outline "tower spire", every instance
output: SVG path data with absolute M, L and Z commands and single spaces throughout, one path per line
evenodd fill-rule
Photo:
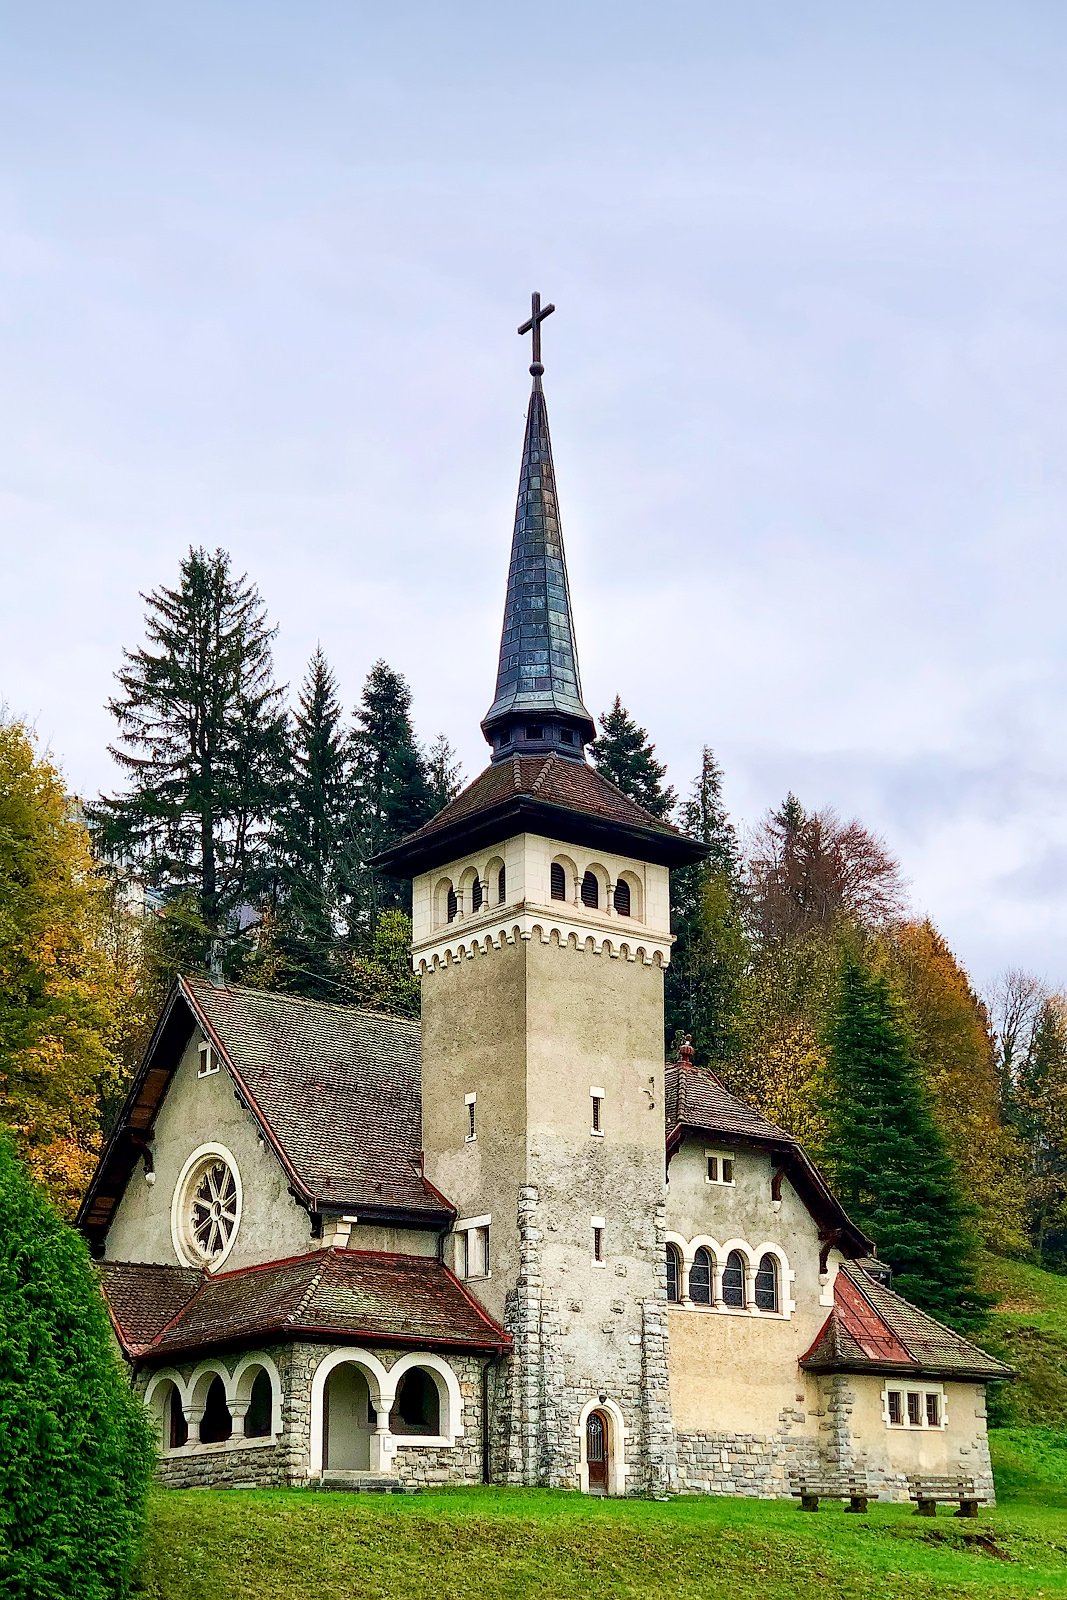
M 532 389 L 527 416 L 495 697 L 481 726 L 497 762 L 517 753 L 554 751 L 584 760 L 584 745 L 595 736 L 595 725 L 582 700 L 546 405 L 542 388 L 541 323 L 555 308 L 541 307 L 539 293 L 532 296 L 531 317 L 517 331 L 532 334 Z

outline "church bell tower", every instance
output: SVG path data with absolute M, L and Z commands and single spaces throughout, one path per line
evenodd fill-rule
M 413 879 L 413 960 L 422 977 L 422 1126 L 426 1177 L 459 1208 L 448 1264 L 513 1336 L 513 1350 L 490 1384 L 493 1479 L 623 1495 L 669 1484 L 673 1452 L 666 1356 L 663 970 L 670 957 L 669 869 L 699 859 L 704 849 L 627 798 L 585 759 L 595 724 L 583 704 L 542 376 L 540 325 L 553 310 L 534 296 L 531 317 L 518 332 L 533 334 L 532 390 L 529 402 L 494 700 L 481 726 L 493 753 L 487 769 L 430 823 L 378 859 L 380 868 Z

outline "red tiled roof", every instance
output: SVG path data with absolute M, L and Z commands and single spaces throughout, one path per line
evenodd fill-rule
M 437 1259 L 380 1252 L 324 1250 L 287 1260 L 216 1275 L 135 1263 L 109 1263 L 101 1269 L 102 1286 L 124 1350 L 139 1359 L 269 1337 L 286 1339 L 319 1335 L 489 1350 L 508 1346 L 510 1336 L 481 1309 L 459 1281 Z
M 811 1371 L 869 1371 L 975 1379 L 979 1381 L 1013 1378 L 1015 1370 L 991 1356 L 906 1301 L 867 1274 L 852 1261 L 842 1264 L 835 1279 L 834 1307 L 810 1349 L 800 1359 L 801 1366 Z

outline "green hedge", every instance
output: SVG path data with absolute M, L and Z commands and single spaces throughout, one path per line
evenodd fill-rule
M 151 1432 L 143 1406 L 131 1393 L 85 1244 L 24 1172 L 5 1136 L 0 1138 L 0 1594 L 7 1600 L 112 1600 L 128 1594 L 141 1543 L 153 1456 Z

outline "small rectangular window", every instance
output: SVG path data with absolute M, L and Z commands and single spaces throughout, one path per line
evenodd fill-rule
M 481 1231 L 482 1255 L 482 1263 L 483 1273 L 488 1278 L 491 1274 L 490 1233 L 490 1228 L 487 1224 Z
M 734 1185 L 734 1159 L 705 1149 L 705 1155 L 707 1163 L 706 1182 L 726 1185 Z
M 707 1178 L 709 1182 L 715 1183 L 719 1183 L 719 1162 L 718 1158 L 714 1156 L 707 1157 Z
M 198 1045 L 199 1063 L 197 1077 L 202 1078 L 218 1072 L 219 1066 L 212 1046 L 208 1041 L 203 1041 Z
M 603 1090 L 598 1088 L 592 1088 L 590 1092 L 591 1096 L 591 1133 L 603 1135 Z
M 734 1164 L 732 1159 L 728 1158 L 723 1158 L 722 1163 L 722 1182 L 725 1184 L 733 1184 L 734 1180 Z
M 912 1426 L 921 1426 L 922 1418 L 922 1394 L 908 1391 L 907 1400 L 908 1423 Z
M 593 1227 L 593 1257 L 596 1262 L 604 1262 L 603 1237 L 603 1228 L 599 1226 Z
M 456 1269 L 463 1277 L 472 1279 L 490 1276 L 491 1257 L 490 1252 L 490 1233 L 491 1217 L 471 1219 L 471 1223 L 457 1223 L 457 1229 L 462 1231 L 462 1243 L 457 1243 L 457 1254 Z
M 928 1427 L 937 1428 L 941 1427 L 941 1415 L 940 1402 L 941 1398 L 938 1393 L 926 1393 L 926 1419 Z
M 888 1391 L 887 1397 L 888 1403 L 888 1417 L 891 1425 L 901 1425 L 903 1420 L 902 1395 L 900 1391 Z
M 527 725 L 525 729 L 525 739 L 535 741 L 544 739 L 544 728 L 540 725 Z
M 574 741 L 574 735 L 572 731 L 567 729 L 560 729 L 559 734 L 559 738 L 561 743 L 569 745 L 573 745 Z
M 468 1094 L 465 1098 L 465 1104 L 467 1124 L 465 1136 L 465 1142 L 473 1142 L 476 1138 L 476 1094 Z

